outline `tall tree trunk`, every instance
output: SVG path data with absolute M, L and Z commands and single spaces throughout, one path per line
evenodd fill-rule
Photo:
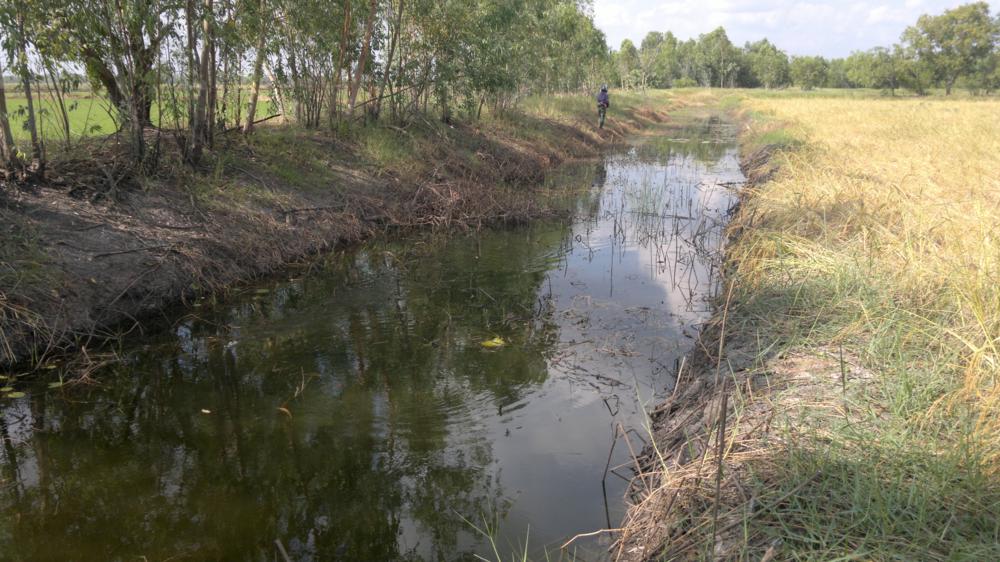
M 204 145 L 209 139 L 209 129 L 211 124 L 208 120 L 210 116 L 208 105 L 210 97 L 209 90 L 211 86 L 210 68 L 212 61 L 212 25 L 211 18 L 213 0 L 204 0 L 204 12 L 202 16 L 202 27 L 203 31 L 202 44 L 202 51 L 199 57 L 198 88 L 198 95 L 193 117 L 193 143 L 190 155 L 191 164 L 197 164 L 200 160 Z
M 328 113 L 328 120 L 332 129 L 338 110 L 339 96 L 341 79 L 346 60 L 346 52 L 350 37 L 351 21 L 351 0 L 345 0 L 345 9 L 337 62 L 334 72 L 332 88 Z
M 114 73 L 93 47 L 81 46 L 80 55 L 88 74 L 96 77 L 105 89 L 112 104 L 125 119 L 131 118 L 135 112 L 143 125 L 151 125 L 151 109 L 154 98 L 154 88 L 149 79 L 149 75 L 153 72 L 153 67 L 159 47 L 158 39 L 148 47 L 129 47 L 130 69 L 127 74 L 131 75 L 127 89 L 123 91 Z M 131 105 L 138 105 L 138 111 L 133 111 Z
M 88 75 L 95 76 L 100 82 L 113 106 L 118 109 L 125 108 L 124 96 L 112 71 L 93 48 L 89 46 L 83 46 L 80 51 L 84 66 Z
M 4 57 L 0 56 L 0 168 L 7 176 L 20 171 L 21 164 L 17 154 L 9 122 L 4 84 L 2 79 L 3 73 L 3 61 Z
M 132 80 L 133 84 L 133 98 L 132 103 L 137 107 L 138 127 L 152 126 L 151 111 L 154 98 L 154 88 L 151 76 L 154 70 L 155 57 L 159 47 L 157 43 L 153 43 L 148 47 L 141 47 L 141 37 L 139 41 L 140 46 L 136 48 L 133 58 Z
M 209 76 L 209 91 L 208 101 L 206 109 L 206 142 L 209 147 L 214 146 L 214 132 L 216 127 L 218 90 L 217 87 L 217 71 L 218 67 L 217 54 L 218 50 L 215 45 L 214 28 L 214 23 L 208 33 L 206 41 L 210 44 L 209 53 L 210 53 Z
M 187 87 L 188 123 L 189 131 L 192 136 L 192 141 L 197 128 L 195 106 L 195 78 L 196 74 L 195 70 L 198 65 L 196 45 L 195 26 L 195 17 L 196 13 L 194 0 L 187 0 L 185 10 L 186 14 L 185 19 L 187 43 Z M 188 149 L 192 148 L 188 145 Z
M 41 174 L 44 169 L 43 151 L 39 136 L 32 92 L 30 71 L 28 66 L 27 43 L 25 32 L 24 15 L 19 9 L 17 17 L 18 36 L 16 44 L 18 61 L 17 70 L 21 79 L 26 98 L 28 116 L 27 123 L 30 135 L 32 148 L 32 166 L 35 172 Z
M 364 71 L 369 55 L 372 34 L 376 17 L 377 7 L 377 0 L 371 0 L 369 6 L 369 11 L 365 26 L 363 43 L 355 73 L 350 89 L 348 104 L 348 113 L 353 116 L 356 101 Z
M 248 134 L 252 132 L 257 106 L 265 56 L 267 28 L 264 24 L 265 20 L 264 14 L 265 0 L 261 0 L 259 4 L 260 10 L 260 27 L 258 39 L 256 47 L 256 53 L 254 65 L 252 90 L 248 106 L 248 114 L 246 123 L 243 130 L 244 134 Z
M 290 44 L 289 46 L 289 55 L 288 59 L 289 67 L 292 83 L 293 100 L 295 103 L 295 121 L 301 123 L 303 120 L 302 116 L 303 108 L 303 90 L 300 78 L 295 50 Z
M 230 66 L 233 56 L 229 56 L 223 55 L 223 67 L 222 90 L 221 95 L 217 101 L 216 118 L 217 128 L 224 131 L 226 127 L 228 104 L 230 93 L 230 81 L 231 71 Z M 219 49 L 220 53 L 223 50 Z
M 265 64 L 265 68 L 269 80 L 270 80 L 279 110 L 282 116 L 282 120 L 286 123 L 288 119 L 287 110 L 280 84 L 279 83 L 275 74 L 268 64 Z
M 401 31 L 402 20 L 405 0 L 399 0 L 399 3 L 396 15 L 396 24 L 391 37 L 390 44 L 390 49 L 385 64 L 385 70 L 384 74 L 375 105 L 374 113 L 376 118 L 380 115 L 383 98 L 386 88 L 390 81 L 390 71 Z
M 44 65 L 45 70 L 49 77 L 51 91 L 50 94 L 55 100 L 60 112 L 60 116 L 66 148 L 69 148 L 71 144 L 71 133 L 68 113 L 62 87 L 59 82 L 55 71 L 51 64 L 46 61 Z
M 406 52 L 404 41 L 406 37 L 401 27 L 399 38 L 399 47 L 400 53 L 397 63 L 397 74 L 395 87 L 391 90 L 393 93 L 392 103 L 393 113 L 393 120 L 397 120 L 402 112 L 405 102 L 405 98 L 401 95 L 403 91 L 404 71 Z
M 243 92 L 242 87 L 242 81 L 243 75 L 241 71 L 243 59 L 245 53 L 241 53 L 236 56 L 236 72 L 235 97 L 234 104 L 235 108 L 233 121 L 236 127 L 240 127 L 242 122 L 242 112 L 243 108 L 242 103 L 242 96 Z

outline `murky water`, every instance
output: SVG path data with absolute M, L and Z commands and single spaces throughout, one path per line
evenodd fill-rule
M 473 527 L 490 528 L 500 554 L 508 557 L 527 542 L 531 553 L 555 552 L 570 536 L 616 525 L 622 516 L 626 469 L 604 471 L 630 462 L 629 446 L 641 448 L 641 430 L 619 439 L 609 460 L 617 428 L 641 428 L 643 408 L 670 389 L 678 358 L 691 347 L 698 323 L 705 320 L 724 217 L 733 200 L 726 185 L 740 180 L 731 127 L 714 120 L 694 120 L 689 128 L 665 130 L 599 162 L 567 168 L 563 183 L 578 188 L 570 200 L 577 218 L 463 237 L 421 236 L 394 243 L 373 243 L 286 282 L 255 287 L 219 306 L 198 306 L 169 331 L 128 348 L 124 363 L 99 373 L 97 385 L 48 389 L 46 380 L 24 385 L 25 397 L 0 401 L 0 559 L 187 559 L 282 560 L 282 548 L 292 560 L 471 559 L 475 553 L 491 558 L 492 547 Z M 598 537 L 574 542 L 579 558 L 599 558 L 609 539 Z

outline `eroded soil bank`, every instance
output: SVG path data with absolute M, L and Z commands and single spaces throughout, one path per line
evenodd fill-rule
M 233 284 L 266 275 L 292 262 L 338 245 L 354 243 L 386 230 L 424 227 L 477 228 L 483 225 L 519 222 L 551 212 L 534 194 L 549 168 L 564 160 L 595 155 L 601 146 L 621 139 L 625 133 L 664 119 L 664 109 L 638 103 L 619 112 L 605 130 L 597 130 L 584 116 L 560 121 L 523 114 L 512 115 L 481 127 L 417 121 L 405 128 L 385 127 L 345 138 L 287 127 L 262 128 L 253 139 L 227 138 L 207 169 L 193 172 L 177 165 L 158 177 L 121 183 L 112 197 L 95 187 L 94 165 L 86 173 L 69 164 L 50 173 L 50 183 L 25 189 L 6 186 L 0 194 L 0 221 L 3 225 L 0 279 L 0 365 L 34 368 L 61 351 L 83 348 L 142 329 L 145 322 L 167 308 L 197 294 L 214 293 Z

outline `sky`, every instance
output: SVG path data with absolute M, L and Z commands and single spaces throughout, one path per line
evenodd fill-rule
M 791 55 L 821 55 L 827 57 L 843 57 L 852 52 L 895 43 L 905 28 L 915 23 L 919 16 L 926 13 L 936 14 L 973 0 L 879 0 L 866 2 L 853 0 L 844 1 L 750 0 L 593 0 L 595 24 L 607 35 L 608 44 L 617 49 L 623 39 L 629 38 L 638 46 L 648 31 L 671 31 L 680 39 L 688 39 L 710 31 L 721 25 L 735 44 L 739 45 L 765 37 Z M 996 12 L 998 2 L 990 1 L 991 8 Z

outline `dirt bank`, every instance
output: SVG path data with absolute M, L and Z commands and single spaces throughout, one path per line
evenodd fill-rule
M 156 177 L 121 183 L 112 195 L 90 184 L 96 173 L 83 173 L 69 162 L 53 165 L 49 183 L 28 188 L 5 187 L 0 193 L 3 246 L 0 256 L 0 365 L 36 367 L 55 355 L 142 330 L 145 320 L 195 295 L 218 292 L 235 283 L 270 274 L 286 264 L 339 245 L 354 243 L 386 230 L 427 227 L 474 228 L 489 224 L 517 222 L 549 212 L 535 195 L 548 169 L 567 159 L 594 156 L 600 147 L 665 115 L 646 106 L 620 112 L 607 129 L 598 132 L 586 119 L 554 120 L 520 113 L 479 126 L 418 121 L 406 127 L 369 127 L 337 136 L 285 126 L 263 127 L 248 141 L 235 134 L 225 139 L 206 168 L 195 172 L 173 165 Z

